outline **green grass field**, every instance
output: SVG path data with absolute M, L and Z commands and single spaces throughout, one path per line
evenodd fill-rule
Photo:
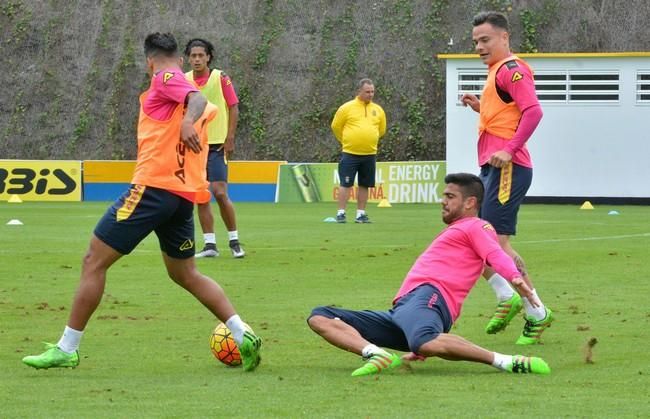
M 0 418 L 197 417 L 408 417 L 641 417 L 650 415 L 650 355 L 647 349 L 650 321 L 650 207 L 598 206 L 592 211 L 581 211 L 575 206 L 525 205 L 520 212 L 519 233 L 513 243 L 525 259 L 541 297 L 556 312 L 556 323 L 544 334 L 544 345 L 521 348 L 513 345 L 524 322 L 518 318 L 503 334 L 487 335 L 482 330 L 494 307 L 494 294 L 482 280 L 470 294 L 453 332 L 498 352 L 533 354 L 546 358 L 553 370 L 551 376 L 515 376 L 478 364 L 430 359 L 406 369 L 371 377 L 351 378 L 350 372 L 362 364 L 359 358 L 330 346 L 309 330 L 305 320 L 314 305 L 335 304 L 350 308 L 386 309 L 414 260 L 442 228 L 438 205 L 399 205 L 384 209 L 370 208 L 371 225 L 322 223 L 323 219 L 334 214 L 334 205 L 237 204 L 239 227 L 246 258 L 238 261 L 223 252 L 221 258 L 196 261 L 201 270 L 222 284 L 242 316 L 264 339 L 263 362 L 254 374 L 223 366 L 212 357 L 207 342 L 216 322 L 208 311 L 166 277 L 155 236 L 150 236 L 131 255 L 120 260 L 109 272 L 104 299 L 89 325 L 81 345 L 81 365 L 75 370 L 32 370 L 21 363 L 22 356 L 41 352 L 41 341 L 56 342 L 62 332 L 78 280 L 81 260 L 95 223 L 103 213 L 108 203 L 0 203 Z M 589 338 L 597 338 L 591 365 L 585 361 L 584 349 Z M 226 251 L 222 226 L 218 223 L 218 244 Z M 4 225 L 13 218 L 22 220 L 23 226 Z M 620 215 L 607 215 L 614 208 Z

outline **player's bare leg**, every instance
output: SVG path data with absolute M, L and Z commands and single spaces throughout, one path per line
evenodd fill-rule
M 219 284 L 199 272 L 196 268 L 194 258 L 181 259 L 173 258 L 163 253 L 163 258 L 169 275 L 172 280 L 189 292 L 208 309 L 231 330 L 233 338 L 239 347 L 243 360 L 244 371 L 251 371 L 256 368 L 260 361 L 261 339 L 244 323 L 236 312 L 232 304 Z
M 212 182 L 211 185 L 212 192 L 219 206 L 221 217 L 228 231 L 232 231 L 237 230 L 235 210 L 233 204 L 228 195 L 228 186 L 226 182 Z
M 314 315 L 308 319 L 308 324 L 313 331 L 322 337 L 329 343 L 344 350 L 363 356 L 368 362 L 353 372 L 351 376 L 361 376 L 375 374 L 380 372 L 385 369 L 390 369 L 398 367 L 401 363 L 400 358 L 396 355 L 377 347 L 362 337 L 358 331 L 351 326 L 338 319 L 334 319 L 319 315 Z
M 102 298 L 104 290 L 107 270 L 123 255 L 118 252 L 93 235 L 90 242 L 89 247 L 83 259 L 82 269 L 80 281 L 77 291 L 75 295 L 69 319 L 68 326 L 76 330 L 83 331 L 92 315 L 98 306 Z
M 93 235 L 83 261 L 80 282 L 74 298 L 69 319 L 62 336 L 57 344 L 46 343 L 46 351 L 39 355 L 27 356 L 22 359 L 25 364 L 35 368 L 39 368 L 76 367 L 79 363 L 78 347 L 84 331 L 89 320 L 101 301 L 105 285 L 107 271 L 122 255 Z
M 236 216 L 234 206 L 228 195 L 228 186 L 226 182 L 220 181 L 210 183 L 212 192 L 216 200 L 220 210 L 221 217 L 228 232 L 229 240 L 229 246 L 234 257 L 239 258 L 244 257 L 245 253 L 240 244 L 238 234 L 236 222 Z
M 221 287 L 214 281 L 210 278 L 200 273 L 197 269 L 193 258 L 181 259 L 173 258 L 163 253 L 163 259 L 168 272 L 169 277 L 175 282 L 189 292 L 216 316 L 221 321 L 225 322 L 236 313 L 234 308 Z
M 309 318 L 308 323 L 311 329 L 331 344 L 341 349 L 361 355 L 364 347 L 370 343 L 361 336 L 357 330 L 340 320 L 318 315 L 315 315 Z
M 505 355 L 489 351 L 468 341 L 460 336 L 451 334 L 440 334 L 434 339 L 422 345 L 418 351 L 418 355 L 429 357 L 438 357 L 452 361 L 466 361 L 482 363 L 487 365 L 491 365 L 498 369 L 515 373 L 529 373 L 546 374 L 550 373 L 550 369 L 546 363 L 541 358 L 533 357 L 526 357 L 519 355 Z
M 369 188 L 364 186 L 359 186 L 357 196 L 357 212 L 355 220 L 356 223 L 370 223 L 370 221 L 366 213 L 365 214 L 365 209 L 367 204 L 369 193 Z
M 195 258 L 216 257 L 220 255 L 217 249 L 214 228 L 214 220 L 211 205 L 208 201 L 207 203 L 197 204 L 197 211 L 204 238 L 204 248 L 195 254 Z
M 347 187 L 339 186 L 338 191 L 338 208 L 336 220 L 339 223 L 346 223 L 346 211 L 347 203 L 349 198 L 350 190 L 351 188 Z

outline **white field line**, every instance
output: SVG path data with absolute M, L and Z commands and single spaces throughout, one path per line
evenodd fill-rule
M 576 238 L 554 239 L 538 240 L 522 241 L 518 241 L 512 243 L 514 244 L 534 244 L 553 243 L 562 242 L 585 241 L 595 241 L 614 240 L 632 238 L 646 237 L 650 237 L 650 233 L 640 233 L 636 234 L 619 235 L 609 236 L 600 236 L 588 237 Z
M 565 242 L 586 241 L 594 241 L 615 240 L 631 238 L 650 237 L 650 232 L 646 233 L 630 234 L 625 235 L 601 236 L 575 238 L 517 241 L 512 243 L 516 245 L 523 244 L 539 244 Z M 274 247 L 256 247 L 255 250 L 264 251 L 279 251 L 292 250 L 315 249 L 330 249 L 329 243 L 317 246 Z M 408 244 L 368 245 L 355 246 L 355 248 L 366 249 L 376 248 L 374 249 L 406 248 L 417 246 L 412 243 Z M 140 249 L 136 248 L 131 254 L 159 253 L 159 250 Z M 0 254 L 18 253 L 16 249 L 4 249 L 0 248 Z M 77 251 L 64 251 L 57 252 L 60 253 L 80 253 Z

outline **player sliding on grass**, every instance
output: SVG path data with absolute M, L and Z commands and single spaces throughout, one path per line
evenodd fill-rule
M 402 362 L 399 356 L 388 352 L 380 347 L 413 352 L 403 358 L 410 360 L 438 357 L 454 361 L 465 360 L 491 365 L 498 369 L 515 373 L 550 374 L 550 367 L 541 358 L 518 355 L 506 355 L 486 350 L 458 336 L 448 333 L 459 315 L 463 301 L 487 265 L 508 279 L 518 292 L 534 305 L 538 304 L 511 258 L 501 248 L 491 224 L 477 217 L 484 192 L 482 181 L 475 175 L 460 173 L 446 175 L 446 185 L 442 202 L 442 219 L 449 226 L 439 234 L 425 252 L 416 260 L 393 301 L 393 308 L 387 311 L 355 311 L 331 307 L 316 307 L 308 320 L 309 327 L 333 345 L 363 356 L 367 363 L 353 372 L 353 376 L 369 375 L 399 366 Z
M 23 358 L 24 363 L 35 368 L 76 367 L 79 363 L 78 347 L 86 325 L 99 304 L 103 294 L 107 270 L 119 259 L 130 252 L 154 230 L 158 237 L 164 263 L 171 279 L 191 293 L 230 329 L 242 355 L 244 370 L 250 371 L 256 368 L 260 361 L 261 340 L 244 323 L 219 285 L 196 269 L 195 262 L 193 207 L 195 202 L 207 202 L 210 198 L 206 179 L 207 143 L 206 124 L 215 117 L 216 107 L 208 102 L 186 79 L 180 67 L 181 62 L 176 41 L 171 34 L 154 33 L 147 36 L 144 45 L 147 69 L 152 78 L 150 88 L 141 97 L 141 105 L 138 127 L 138 157 L 131 187 L 107 211 L 96 227 L 83 262 L 81 278 L 67 325 L 58 344 L 46 344 L 47 350 L 43 354 Z

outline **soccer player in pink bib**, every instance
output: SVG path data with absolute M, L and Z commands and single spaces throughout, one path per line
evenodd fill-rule
M 255 370 L 260 362 L 261 339 L 243 322 L 220 285 L 197 270 L 194 258 L 195 253 L 193 208 L 195 203 L 207 202 L 210 198 L 206 180 L 207 148 L 206 125 L 217 115 L 217 108 L 202 96 L 194 86 L 187 81 L 180 67 L 181 59 L 175 37 L 170 33 L 156 33 L 148 34 L 144 42 L 146 68 L 151 80 L 150 88 L 140 96 L 140 112 L 137 129 L 138 150 L 136 166 L 130 188 L 110 206 L 95 227 L 88 249 L 83 259 L 80 282 L 73 302 L 68 321 L 57 344 L 47 343 L 45 353 L 23 357 L 23 363 L 37 369 L 62 368 L 75 368 L 80 364 L 79 347 L 89 321 L 101 302 L 109 269 L 124 256 L 130 254 L 140 242 L 154 231 L 158 239 L 162 260 L 170 279 L 190 293 L 230 329 L 241 353 L 244 371 Z
M 537 295 L 530 279 L 523 259 L 510 244 L 510 236 L 515 236 L 518 210 L 532 182 L 533 166 L 526 144 L 542 118 L 542 111 L 537 98 L 532 71 L 527 63 L 511 53 L 509 45 L 508 21 L 503 14 L 496 12 L 482 12 L 473 18 L 473 38 L 476 50 L 484 64 L 488 65 L 488 76 L 480 100 L 475 95 L 465 94 L 461 99 L 464 105 L 479 113 L 478 163 L 481 168 L 480 177 L 485 187 L 485 198 L 480 211 L 480 217 L 491 223 L 496 231 L 500 245 L 513 259 L 523 278 L 540 304 L 536 307 L 526 298 L 519 295 L 510 287 L 504 277 L 489 267 L 483 273 L 496 294 L 498 303 L 495 313 L 486 326 L 486 333 L 492 334 L 502 331 L 523 307 L 525 311 L 525 323 L 523 331 L 516 343 L 522 345 L 539 343 L 542 333 L 553 322 L 553 315 L 550 309 L 546 308 Z
M 411 352 L 402 358 L 409 360 L 437 357 L 454 361 L 470 361 L 490 365 L 500 370 L 516 373 L 550 374 L 550 367 L 542 358 L 517 355 L 506 355 L 489 351 L 449 332 L 454 322 L 460 314 L 462 303 L 487 266 L 499 273 L 523 296 L 535 306 L 539 305 L 510 256 L 500 247 L 493 225 L 477 217 L 484 193 L 483 183 L 476 175 L 463 173 L 446 175 L 442 206 L 442 219 L 449 226 L 439 234 L 411 268 L 393 300 L 392 308 L 386 311 L 363 310 L 357 311 L 328 306 L 314 308 L 308 320 L 309 326 L 332 345 L 362 356 L 367 362 L 353 372 L 353 376 L 369 375 L 398 367 L 403 359 L 381 347 Z

